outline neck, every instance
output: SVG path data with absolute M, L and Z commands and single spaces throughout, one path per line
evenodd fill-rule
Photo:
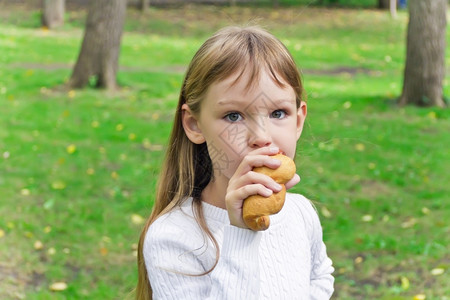
M 223 176 L 218 176 L 213 180 L 206 186 L 202 192 L 202 201 L 220 208 L 226 209 L 225 201 L 225 197 L 228 184 L 228 179 Z

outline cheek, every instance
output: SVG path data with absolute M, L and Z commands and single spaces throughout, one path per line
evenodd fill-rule
M 294 155 L 296 150 L 297 140 L 297 135 L 296 126 L 291 126 L 288 128 L 293 128 L 291 129 L 286 129 L 275 131 L 272 135 L 272 136 L 274 140 L 274 144 L 280 148 L 286 155 L 292 158 Z
M 233 175 L 239 164 L 241 159 L 237 153 L 227 145 L 225 141 L 221 139 L 217 137 L 208 141 L 208 149 L 209 155 L 213 164 L 213 169 L 215 176 L 225 176 L 229 178 Z

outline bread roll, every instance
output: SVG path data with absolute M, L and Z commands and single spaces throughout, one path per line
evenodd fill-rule
M 282 154 L 278 154 L 272 157 L 281 161 L 281 165 L 277 169 L 273 169 L 266 167 L 258 167 L 253 169 L 253 171 L 270 176 L 273 179 L 282 186 L 282 190 L 278 193 L 274 193 L 270 196 L 266 197 L 259 195 L 253 195 L 244 200 L 243 207 L 243 219 L 246 225 L 251 229 L 257 231 L 266 230 L 270 224 L 270 220 L 269 216 L 278 213 L 282 208 L 284 204 L 286 193 L 285 183 L 292 179 L 296 171 L 296 166 L 292 159 Z

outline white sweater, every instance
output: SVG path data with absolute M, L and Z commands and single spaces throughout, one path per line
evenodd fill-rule
M 288 193 L 284 207 L 279 213 L 270 217 L 271 221 L 270 227 L 266 231 L 256 232 L 230 225 L 226 210 L 204 203 L 202 204 L 205 217 L 208 225 L 220 247 L 220 255 L 218 263 L 211 273 L 201 276 L 195 276 L 211 269 L 215 261 L 216 251 L 211 242 L 202 231 L 193 218 L 192 199 L 188 198 L 183 205 L 160 217 L 149 227 L 144 243 L 144 258 L 153 292 L 153 299 L 298 299 L 329 299 L 333 291 L 334 278 L 331 274 L 334 270 L 331 262 L 326 253 L 326 248 L 322 240 L 322 230 L 318 216 L 310 202 L 301 195 Z

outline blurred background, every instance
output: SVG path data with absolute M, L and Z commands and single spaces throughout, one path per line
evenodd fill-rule
M 246 0 L 183 1 L 179 0 L 126 1 L 122 0 L 64 0 L 26 1 L 0 0 L 0 299 L 125 299 L 133 289 L 137 281 L 136 252 L 140 231 L 152 207 L 158 173 L 164 155 L 182 80 L 188 63 L 203 41 L 221 27 L 229 25 L 259 25 L 276 35 L 289 49 L 301 70 L 308 103 L 308 115 L 303 135 L 298 144 L 297 165 L 302 181 L 293 190 L 306 196 L 314 202 L 323 226 L 325 243 L 335 266 L 335 299 L 450 299 L 450 233 L 450 175 L 449 51 L 448 0 L 385 1 L 381 0 Z

